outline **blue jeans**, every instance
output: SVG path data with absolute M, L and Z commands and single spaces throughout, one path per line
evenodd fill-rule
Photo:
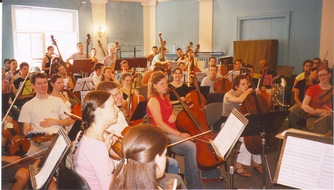
M 170 157 L 167 157 L 167 162 L 166 173 L 178 174 L 179 169 L 178 164 L 178 162 L 174 159 Z
M 190 189 L 200 189 L 201 187 L 201 181 L 199 175 L 199 171 L 196 158 L 196 146 L 193 142 L 189 141 L 187 141 L 176 145 L 169 148 L 172 151 L 176 153 L 184 156 L 185 172 L 185 176 L 187 184 L 187 188 Z M 166 135 L 170 138 L 170 143 L 173 143 L 182 140 L 182 139 L 183 138 L 168 134 Z

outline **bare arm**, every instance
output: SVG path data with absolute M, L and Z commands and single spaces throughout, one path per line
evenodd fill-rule
M 299 98 L 300 90 L 297 88 L 295 88 L 294 91 L 294 99 L 298 106 L 299 105 L 301 108 L 302 104 L 302 103 L 300 99 Z
M 182 133 L 170 127 L 164 122 L 162 118 L 160 105 L 158 100 L 154 97 L 150 99 L 148 103 L 148 106 L 151 111 L 153 118 L 156 123 L 156 125 L 164 131 L 168 133 L 176 136 L 180 136 L 181 134 Z
M 51 68 L 46 68 L 46 64 L 48 61 L 48 59 L 45 55 L 42 60 L 42 70 L 45 71 L 50 69 Z
M 254 89 L 250 88 L 248 89 L 238 97 L 236 97 L 229 93 L 224 96 L 226 96 L 226 100 L 230 102 L 238 103 L 242 103 L 253 90 Z
M 305 95 L 304 99 L 302 103 L 302 108 L 304 111 L 313 115 L 316 115 L 321 117 L 326 115 L 331 112 L 330 111 L 330 110 L 318 108 L 314 108 L 310 106 L 311 98 L 309 95 Z

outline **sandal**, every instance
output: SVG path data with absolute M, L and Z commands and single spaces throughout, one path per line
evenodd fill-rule
M 222 176 L 215 178 L 208 178 L 202 177 L 202 182 L 205 183 L 220 182 L 222 182 L 225 178 Z
M 258 173 L 263 174 L 263 166 L 262 168 L 261 164 L 255 164 L 253 169 L 257 171 Z
M 245 177 L 251 177 L 251 174 L 247 172 L 244 168 L 240 167 L 236 167 L 236 169 L 235 170 L 238 175 Z

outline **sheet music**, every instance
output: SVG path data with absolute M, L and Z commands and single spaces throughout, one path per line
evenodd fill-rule
M 241 134 L 248 122 L 248 120 L 239 112 L 235 109 L 234 108 L 232 112 L 230 115 L 224 125 L 224 126 L 216 137 L 212 143 L 214 148 L 218 155 L 220 155 L 225 161 L 225 157 L 227 153 L 230 149 L 236 142 L 239 138 Z
M 277 179 L 277 183 L 288 186 L 297 188 L 306 189 L 333 189 L 333 145 L 312 140 L 306 139 L 290 136 L 288 136 L 285 143 L 285 146 L 281 160 L 281 162 Z
M 52 149 L 45 162 L 43 166 L 39 172 L 35 177 L 37 189 L 39 189 L 44 185 L 51 174 L 52 171 L 55 167 L 59 159 L 63 153 L 66 148 L 67 148 L 67 144 L 65 139 L 64 136 L 60 135 L 57 139 L 57 140 Z

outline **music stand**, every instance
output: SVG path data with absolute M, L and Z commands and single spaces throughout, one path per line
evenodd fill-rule
M 146 101 L 142 101 L 140 102 L 139 102 L 133 114 L 130 119 L 130 121 L 138 120 L 143 118 L 146 114 L 146 108 L 147 104 L 146 106 L 147 102 Z
M 94 83 L 92 79 L 93 78 L 88 77 L 86 78 L 79 78 L 77 81 L 73 90 L 73 92 L 78 91 L 89 91 L 94 87 Z
M 59 165 L 64 157 L 69 148 L 71 143 L 66 134 L 65 130 L 61 127 L 60 127 L 57 135 L 54 139 L 49 147 L 46 152 L 38 166 L 30 165 L 29 166 L 30 179 L 31 183 L 32 189 L 36 190 L 37 189 L 47 189 L 48 186 Z
M 270 175 L 269 167 L 268 169 L 266 166 L 264 163 L 265 160 L 267 162 L 266 155 L 266 136 L 269 134 L 274 134 L 278 133 L 279 130 L 283 123 L 285 119 L 288 115 L 290 111 L 277 111 L 275 112 L 271 112 L 256 114 L 250 114 L 245 116 L 249 121 L 248 125 L 246 127 L 241 135 L 242 137 L 245 136 L 254 136 L 259 135 L 261 136 L 262 146 L 262 158 L 264 158 L 264 160 L 262 163 L 262 165 L 264 169 L 263 175 L 262 188 L 266 188 L 265 184 L 265 180 L 266 172 L 268 170 Z

